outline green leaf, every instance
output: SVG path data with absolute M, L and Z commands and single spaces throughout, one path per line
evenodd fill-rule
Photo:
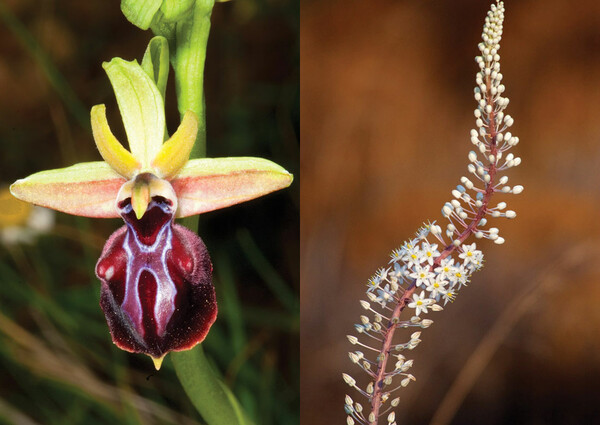
M 154 16 L 161 6 L 162 0 L 121 0 L 121 11 L 131 23 L 143 30 L 147 30 L 152 22 Z
M 141 67 L 135 60 L 130 62 L 119 58 L 114 58 L 109 62 L 104 62 L 103 66 L 109 77 L 115 93 L 123 121 L 132 154 L 142 165 L 142 171 L 150 168 L 150 164 L 160 149 L 164 140 L 165 124 L 164 105 L 162 97 L 154 81 Z
M 169 61 L 169 47 L 167 39 L 161 36 L 156 36 L 151 39 L 143 57 L 141 67 L 153 80 L 155 82 L 164 102 L 169 71 L 170 64 Z
M 194 349 L 180 352 L 173 352 L 171 356 L 178 377 L 188 396 L 207 424 L 212 425 L 251 425 L 252 423 L 245 415 L 238 401 L 226 385 L 216 376 L 204 354 L 202 346 L 198 345 Z

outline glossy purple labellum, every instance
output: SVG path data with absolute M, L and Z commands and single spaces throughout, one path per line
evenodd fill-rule
M 212 266 L 206 246 L 198 236 L 183 226 L 173 223 L 174 213 L 171 200 L 155 195 L 141 219 L 137 219 L 131 205 L 131 198 L 127 198 L 118 205 L 126 225 L 114 232 L 106 243 L 96 267 L 96 273 L 102 284 L 100 304 L 106 317 L 113 340 L 118 347 L 127 351 L 148 354 L 159 362 L 167 352 L 189 349 L 204 339 L 216 318 L 217 308 L 212 280 Z

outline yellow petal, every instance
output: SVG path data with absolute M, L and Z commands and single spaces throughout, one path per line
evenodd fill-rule
M 92 106 L 91 115 L 91 122 L 94 140 L 101 155 L 106 162 L 119 174 L 129 179 L 141 168 L 141 165 L 128 150 L 125 149 L 112 133 L 106 118 L 106 109 L 104 104 Z
M 239 157 L 235 158 L 212 158 L 195 159 L 188 162 L 171 182 L 176 193 L 179 203 L 178 217 L 185 217 L 226 207 L 262 196 L 269 193 L 289 186 L 293 180 L 293 176 L 280 166 L 270 161 L 260 158 Z
M 165 142 L 156 156 L 153 160 L 151 165 L 157 172 L 158 176 L 166 179 L 170 179 L 175 176 L 188 160 L 195 141 L 198 129 L 198 119 L 193 111 L 187 111 L 184 116 L 180 125 L 177 130 L 170 139 Z
M 77 164 L 67 168 L 43 171 L 17 181 L 10 188 L 11 193 L 18 199 L 35 204 L 71 214 L 90 217 L 107 218 L 120 217 L 114 203 L 119 190 L 126 180 L 116 172 L 105 162 L 90 162 Z

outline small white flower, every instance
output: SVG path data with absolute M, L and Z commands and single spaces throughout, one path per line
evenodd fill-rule
M 445 258 L 441 262 L 439 267 L 435 268 L 435 272 L 439 277 L 441 279 L 445 279 L 443 280 L 450 278 L 454 271 L 454 259 L 449 257 Z
M 376 302 L 377 302 L 384 307 L 385 307 L 387 303 L 393 301 L 394 297 L 392 292 L 390 290 L 390 285 L 388 284 L 382 289 L 378 289 L 377 291 L 378 297 L 377 295 Z
M 469 264 L 476 258 L 474 252 L 481 252 L 476 250 L 476 244 L 474 243 L 470 245 L 463 245 L 462 247 L 463 253 L 459 254 L 459 258 L 463 259 L 463 265 L 466 265 L 465 266 Z
M 452 302 L 455 300 L 456 296 L 456 292 L 455 292 L 452 290 L 448 290 L 443 294 L 444 304 L 445 306 L 448 302 Z
M 418 316 L 421 312 L 428 313 L 427 307 L 434 301 L 425 297 L 425 292 L 423 291 L 418 295 L 414 293 L 412 297 L 414 302 L 408 303 L 408 307 L 415 309 L 415 314 Z
M 452 274 L 449 278 L 452 284 L 452 288 L 457 284 L 459 289 L 464 285 L 466 286 L 469 277 L 469 273 L 465 267 L 462 264 L 455 267 Z
M 399 279 L 400 279 L 404 280 L 408 273 L 407 267 L 402 263 L 398 262 L 397 262 L 395 263 L 394 264 L 394 269 L 392 273 Z
M 446 291 L 446 290 L 445 286 L 449 283 L 446 281 L 442 280 L 438 278 L 436 278 L 429 282 L 429 283 L 426 288 L 426 290 L 430 292 L 429 296 L 434 299 L 438 299 L 439 295 L 443 295 Z
M 415 265 L 414 272 L 409 275 L 411 278 L 416 279 L 416 286 L 422 287 L 427 286 L 430 282 L 435 276 L 430 270 L 430 266 L 425 266 L 423 267 L 419 265 Z
M 407 248 L 406 253 L 402 260 L 405 262 L 408 268 L 412 268 L 414 266 L 419 265 L 426 260 L 425 259 L 421 250 L 415 245 L 411 245 Z
M 436 244 L 431 245 L 428 241 L 422 243 L 422 247 L 421 252 L 425 260 L 426 261 L 427 261 L 430 266 L 433 266 L 433 263 L 436 257 L 437 257 L 441 254 L 440 253 L 437 249 L 438 245 Z

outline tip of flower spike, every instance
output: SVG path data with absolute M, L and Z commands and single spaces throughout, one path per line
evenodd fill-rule
M 158 358 L 157 358 L 150 356 L 151 357 L 154 364 L 155 368 L 157 371 L 160 370 L 161 366 L 166 355 L 165 353 L 162 357 Z

